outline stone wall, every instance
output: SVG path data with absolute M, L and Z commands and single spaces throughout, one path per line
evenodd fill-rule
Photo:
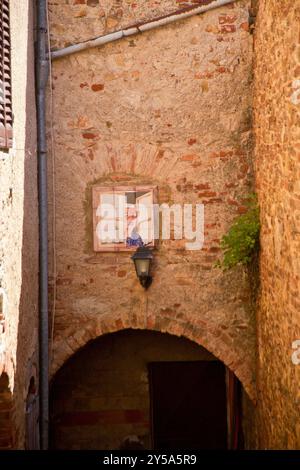
M 205 347 L 234 371 L 251 397 L 255 396 L 254 377 L 255 359 L 255 324 L 247 273 L 241 268 L 225 274 L 213 266 L 220 256 L 220 240 L 236 216 L 245 211 L 244 198 L 252 189 L 251 140 L 252 38 L 248 29 L 248 0 L 239 2 L 133 37 L 56 60 L 52 63 L 52 92 L 49 96 L 48 130 L 54 165 L 49 164 L 51 194 L 53 170 L 55 177 L 55 191 L 49 207 L 52 224 L 50 231 L 50 273 L 55 273 L 50 282 L 50 294 L 55 297 L 55 306 L 51 301 L 50 310 L 55 313 L 51 368 L 55 373 L 70 356 L 89 341 L 103 334 L 128 328 L 151 329 L 186 337 Z M 91 188 L 93 184 L 113 185 L 157 184 L 159 203 L 205 203 L 205 242 L 202 251 L 186 251 L 184 240 L 162 241 L 156 251 L 152 284 L 147 293 L 141 288 L 128 253 L 94 253 L 92 243 L 92 217 Z M 120 2 L 63 1 L 49 1 L 51 45 L 56 48 L 126 26 L 137 20 L 145 19 L 177 9 L 181 2 Z
M 155 332 L 127 330 L 100 338 L 86 346 L 69 360 L 56 375 L 51 388 L 51 447 L 55 449 L 119 449 L 127 436 L 136 436 L 147 450 L 152 448 L 150 431 L 151 425 L 149 379 L 147 366 L 150 362 L 173 361 L 189 361 L 214 360 L 215 358 L 204 349 L 185 339 Z
M 300 338 L 299 265 L 300 177 L 299 163 L 300 145 L 300 2 L 293 0 L 282 2 L 274 0 L 260 0 L 256 27 L 255 54 L 255 99 L 254 103 L 255 156 L 256 181 L 262 220 L 260 265 L 261 289 L 257 322 L 258 328 L 258 345 L 259 349 L 258 362 L 259 444 L 261 448 L 300 449 L 299 398 L 300 366 L 292 363 L 292 343 Z
M 8 448 L 14 446 L 20 448 L 24 446 L 25 404 L 30 378 L 36 371 L 38 283 L 38 232 L 36 176 L 37 172 L 36 159 L 36 135 L 34 85 L 33 30 L 32 2 L 28 1 L 11 0 L 10 4 L 11 28 L 12 105 L 14 118 L 13 129 L 14 135 L 13 148 L 8 151 L 0 151 L 0 195 L 1 213 L 0 236 L 0 369 L 0 383 L 5 382 L 5 386 L 0 387 L 0 409 L 4 412 L 0 416 L 0 448 Z M 10 419 L 11 430 L 8 429 L 8 416 L 15 419 Z
M 155 18 L 170 14 L 187 8 L 209 3 L 213 0 L 164 0 L 159 2 L 154 0 L 140 0 L 137 2 L 134 0 L 49 0 L 49 9 L 51 25 L 51 44 L 53 49 L 58 49 L 76 43 L 119 30 L 135 24 L 150 21 Z M 225 32 L 235 32 L 236 28 L 236 23 L 227 12 L 235 7 L 230 5 L 221 11 L 225 13 L 226 19 L 214 28 L 214 33 Z M 238 26 L 242 25 L 243 29 L 248 30 L 248 22 L 246 17 Z M 244 0 L 242 0 L 242 8 L 250 3 Z

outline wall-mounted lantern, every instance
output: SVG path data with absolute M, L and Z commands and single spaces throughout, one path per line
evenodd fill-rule
M 142 286 L 146 289 L 150 286 L 152 282 L 152 278 L 150 275 L 150 270 L 151 264 L 153 257 L 152 251 L 146 246 L 142 246 L 137 248 L 136 252 L 132 255 L 131 259 L 133 260 L 135 267 L 136 273 L 139 279 Z

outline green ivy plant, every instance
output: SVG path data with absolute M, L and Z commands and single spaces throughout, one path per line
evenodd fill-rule
M 216 266 L 224 270 L 230 269 L 238 265 L 248 265 L 254 254 L 258 251 L 259 245 L 260 222 L 259 217 L 259 209 L 256 195 L 253 193 L 248 195 L 246 204 L 248 208 L 247 212 L 236 218 L 228 232 L 222 237 L 220 246 L 223 251 L 223 259 L 217 262 Z

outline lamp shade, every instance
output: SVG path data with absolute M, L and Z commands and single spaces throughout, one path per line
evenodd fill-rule
M 151 250 L 144 246 L 143 247 L 139 247 L 131 258 L 134 262 L 136 273 L 141 283 L 145 288 L 149 286 L 151 282 L 150 270 L 153 257 Z

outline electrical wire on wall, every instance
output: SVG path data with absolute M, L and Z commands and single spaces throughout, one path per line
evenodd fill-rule
M 56 259 L 56 165 L 55 144 L 55 140 L 53 128 L 53 88 L 52 65 L 50 50 L 51 46 L 50 35 L 49 6 L 47 0 L 47 19 L 48 29 L 47 33 L 49 58 L 49 77 L 50 99 L 50 126 L 51 150 L 52 172 L 52 242 L 53 276 L 53 296 L 51 312 L 50 344 L 49 353 L 49 362 L 51 363 L 53 356 L 54 331 L 55 327 L 56 299 L 57 264 Z

